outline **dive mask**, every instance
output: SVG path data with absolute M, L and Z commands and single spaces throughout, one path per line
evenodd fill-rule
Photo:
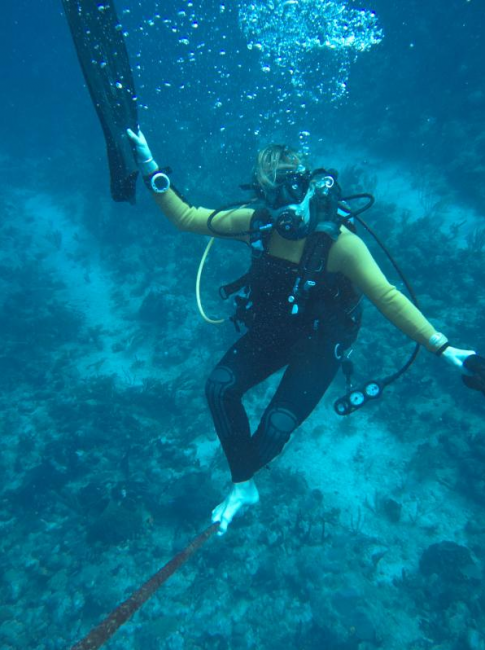
M 262 197 L 270 210 L 277 210 L 285 206 L 292 204 L 298 204 L 303 201 L 308 191 L 311 176 L 311 172 L 301 165 L 296 169 L 283 171 L 278 174 L 276 187 L 272 188 L 261 190 Z
M 335 190 L 339 189 L 334 177 L 324 170 L 319 169 L 311 173 L 306 169 L 304 174 L 296 172 L 287 175 L 285 183 L 274 189 L 279 191 L 278 202 L 274 201 L 272 205 L 266 196 L 267 209 L 274 221 L 274 225 L 277 232 L 286 239 L 293 240 L 303 239 L 316 230 L 322 215 L 312 203 L 312 199 L 317 196 L 320 204 L 324 199 L 326 203 Z M 336 211 L 337 202 L 332 202 Z M 286 203 L 282 202 L 286 198 Z M 290 202 L 286 197 L 290 198 Z

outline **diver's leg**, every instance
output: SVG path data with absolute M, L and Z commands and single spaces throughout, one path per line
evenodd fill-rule
M 229 495 L 212 513 L 212 520 L 220 522 L 218 534 L 223 534 L 237 512 L 242 508 L 256 503 L 259 499 L 259 494 L 252 478 L 256 468 L 256 462 L 248 417 L 242 403 L 242 397 L 247 390 L 261 382 L 286 364 L 288 347 L 283 345 L 263 345 L 250 334 L 246 334 L 229 350 L 210 375 L 206 385 L 206 393 L 217 433 L 229 464 L 234 485 Z
M 257 469 L 264 467 L 280 453 L 294 431 L 311 413 L 317 405 L 333 380 L 339 367 L 342 349 L 336 341 L 324 341 L 309 338 L 303 341 L 293 350 L 290 362 L 283 376 L 279 386 L 264 414 L 253 438 L 253 450 Z
M 210 374 L 206 384 L 206 395 L 216 430 L 228 462 L 233 482 L 238 483 L 248 480 L 253 477 L 255 461 L 248 417 L 241 398 L 248 390 L 261 382 L 288 363 L 288 354 L 284 346 L 274 345 L 262 346 L 248 333 L 236 342 L 228 351 Z

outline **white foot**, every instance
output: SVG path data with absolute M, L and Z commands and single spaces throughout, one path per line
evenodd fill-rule
M 241 509 L 245 510 L 247 506 L 256 504 L 259 500 L 259 494 L 253 479 L 249 479 L 251 480 L 235 484 L 228 497 L 212 511 L 212 522 L 221 522 L 217 534 L 220 536 L 226 532 L 228 526 L 234 517 Z

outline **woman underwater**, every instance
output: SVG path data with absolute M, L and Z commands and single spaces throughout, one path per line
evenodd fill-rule
M 468 386 L 482 390 L 485 377 L 482 358 L 473 351 L 451 347 L 446 336 L 436 330 L 416 307 L 387 280 L 362 240 L 337 217 L 338 188 L 334 174 L 323 170 L 309 171 L 300 153 L 281 145 L 271 145 L 260 151 L 255 165 L 254 185 L 261 209 L 244 207 L 218 212 L 189 206 L 170 187 L 170 180 L 159 168 L 142 133 L 128 130 L 139 168 L 159 207 L 179 230 L 242 240 L 252 247 L 252 269 L 230 293 L 245 288 L 246 295 L 240 299 L 235 319 L 245 324 L 248 330 L 223 356 L 206 381 L 206 394 L 216 430 L 230 468 L 233 485 L 228 497 L 212 511 L 212 522 L 219 522 L 218 534 L 222 536 L 238 511 L 260 501 L 253 476 L 280 453 L 294 431 L 314 410 L 335 376 L 345 351 L 356 338 L 360 323 L 360 298 L 363 294 L 403 333 L 462 372 Z M 241 398 L 248 390 L 283 368 L 284 374 L 253 435 Z

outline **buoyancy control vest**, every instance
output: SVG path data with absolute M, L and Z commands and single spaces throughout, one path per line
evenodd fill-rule
M 350 281 L 342 273 L 332 273 L 327 270 L 328 255 L 334 240 L 327 232 L 315 232 L 307 238 L 301 260 L 298 264 L 269 254 L 270 227 L 266 231 L 264 226 L 271 223 L 271 217 L 265 209 L 256 210 L 252 218 L 250 243 L 252 251 L 251 264 L 248 272 L 233 282 L 222 286 L 219 291 L 224 300 L 234 295 L 236 310 L 231 319 L 239 332 L 241 324 L 250 329 L 270 329 L 290 328 L 304 331 L 317 331 L 327 333 L 336 329 L 355 338 L 360 323 L 361 311 L 359 306 L 360 297 Z

